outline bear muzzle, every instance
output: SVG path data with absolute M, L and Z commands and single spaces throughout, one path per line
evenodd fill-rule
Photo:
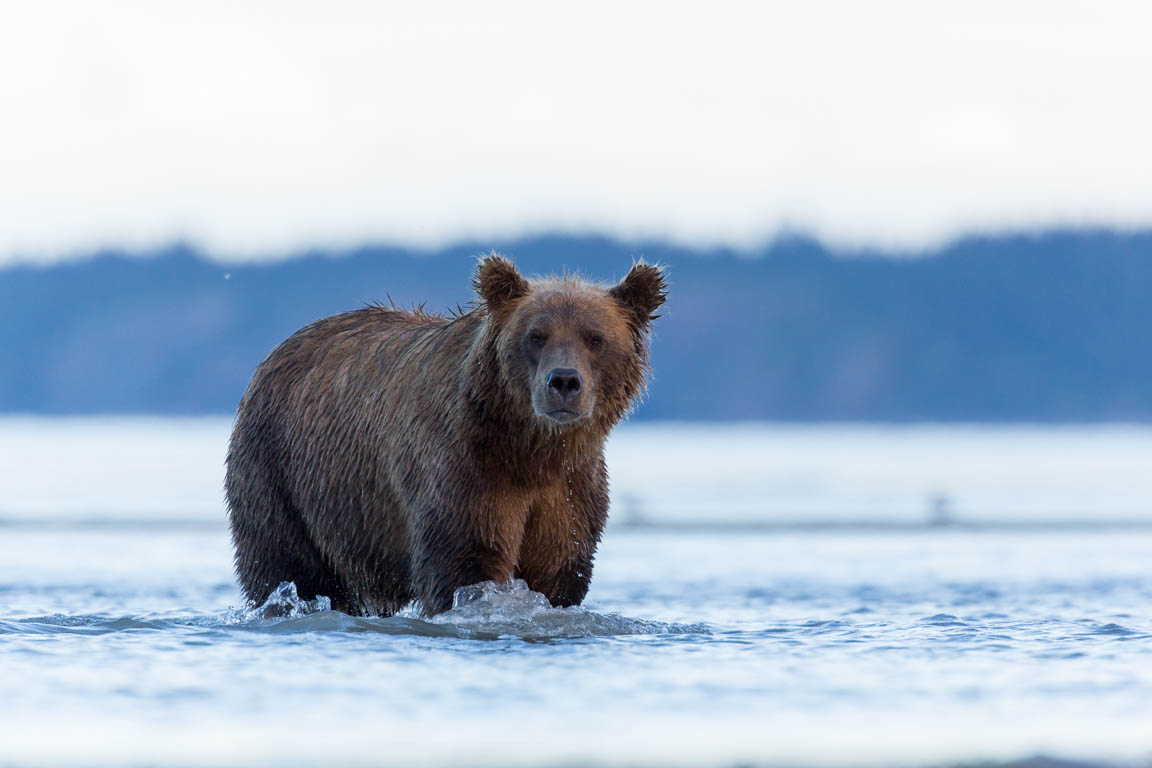
M 576 368 L 558 368 L 550 369 L 545 379 L 543 396 L 538 398 L 536 410 L 539 415 L 561 424 L 571 423 L 586 416 L 586 398 L 583 378 Z

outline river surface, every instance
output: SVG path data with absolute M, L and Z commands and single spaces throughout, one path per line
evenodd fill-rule
M 657 460 L 708 461 L 684 442 L 749 443 L 732 461 L 756 449 L 756 431 L 637 428 L 621 441 L 644 454 L 620 457 L 626 473 L 652 466 L 685 485 L 663 514 L 660 493 L 644 495 L 644 478 L 623 477 L 633 519 L 618 520 L 605 534 L 588 599 L 582 609 L 552 610 L 519 585 L 487 585 L 462 593 L 460 606 L 435 619 L 351 617 L 293 599 L 290 588 L 262 610 L 240 604 L 218 489 L 221 422 L 22 422 L 0 423 L 0 487 L 14 490 L 0 502 L 0 765 L 927 766 L 1014 761 L 1041 755 L 1108 766 L 1152 765 L 1152 535 L 1143 474 L 1118 492 L 1107 484 L 1152 440 L 1145 433 L 1011 432 L 906 432 L 793 430 L 793 448 L 768 427 L 763 435 L 784 465 L 810 468 L 786 484 L 765 463 L 763 476 L 738 482 L 756 466 L 714 467 L 715 499 Z M 1069 489 L 1050 519 L 1026 501 L 1027 482 L 1003 483 L 954 459 L 963 453 L 978 465 L 1033 439 L 1071 467 L 1094 457 L 1103 467 L 1050 478 L 1023 459 L 1016 475 L 1037 477 L 1036 495 Z M 853 485 L 843 472 L 821 475 L 822 454 L 847 440 L 865 441 L 881 477 Z M 908 440 L 929 440 L 948 458 L 937 472 L 888 466 L 917 453 Z M 148 493 L 117 488 L 132 479 L 128 464 Z M 971 499 L 994 498 L 1000 487 L 1003 512 Z

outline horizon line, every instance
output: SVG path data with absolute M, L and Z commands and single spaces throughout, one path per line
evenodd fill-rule
M 1060 223 L 1021 227 L 971 228 L 927 244 L 914 246 L 868 243 L 845 243 L 806 228 L 781 228 L 768 237 L 747 243 L 723 241 L 694 242 L 671 236 L 627 236 L 604 229 L 555 227 L 524 230 L 518 233 L 491 236 L 467 235 L 430 242 L 372 237 L 324 244 L 307 243 L 289 248 L 251 253 L 226 253 L 192 237 L 173 237 L 152 244 L 136 243 L 95 244 L 90 247 L 54 254 L 10 254 L 0 257 L 0 272 L 17 269 L 49 269 L 87 262 L 114 259 L 143 261 L 190 257 L 203 263 L 240 268 L 268 266 L 317 258 L 350 258 L 366 251 L 399 251 L 413 257 L 431 257 L 458 250 L 484 252 L 550 240 L 595 241 L 636 249 L 641 256 L 644 248 L 675 250 L 702 257 L 766 258 L 776 249 L 799 246 L 817 249 L 834 260 L 864 259 L 914 262 L 936 258 L 965 244 L 999 241 L 1039 240 L 1060 237 L 1093 237 L 1134 238 L 1152 236 L 1152 224 L 1141 226 Z

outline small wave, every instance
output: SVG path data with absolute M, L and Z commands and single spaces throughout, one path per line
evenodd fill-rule
M 329 598 L 321 596 L 311 600 L 301 599 L 293 582 L 282 583 L 261 606 L 242 610 L 232 609 L 220 615 L 162 619 L 136 616 L 80 615 L 55 615 L 17 619 L 0 619 L 0 634 L 97 634 L 176 631 L 232 631 L 283 634 L 322 632 L 375 633 L 379 634 L 468 639 L 490 639 L 517 637 L 528 640 L 647 635 L 711 634 L 706 624 L 674 624 L 598 613 L 579 607 L 553 608 L 544 595 L 531 591 L 522 579 L 508 583 L 486 582 L 456 590 L 452 609 L 434 617 L 424 618 L 415 604 L 394 616 L 384 618 L 352 616 L 332 610 Z
M 169 621 L 151 620 L 131 616 L 119 617 L 111 617 L 104 615 L 73 615 L 55 614 L 53 615 L 12 620 L 0 620 L 0 634 L 72 634 L 95 635 L 137 631 L 152 631 L 169 629 L 176 625 Z
M 452 609 L 429 620 L 434 624 L 453 627 L 460 631 L 482 634 L 510 635 L 531 638 L 631 635 L 691 634 L 709 634 L 709 628 L 702 624 L 683 625 L 623 617 L 617 614 L 600 614 L 578 606 L 563 608 L 552 607 L 544 595 L 531 590 L 522 579 L 507 583 L 489 581 L 459 589 L 455 593 Z
M 331 611 L 331 599 L 326 596 L 318 596 L 311 600 L 306 600 L 299 597 L 298 591 L 294 582 L 282 582 L 272 592 L 262 605 L 244 613 L 245 617 L 249 619 L 296 618 L 322 612 Z
M 920 623 L 925 625 L 946 627 L 949 626 L 967 626 L 967 624 L 954 615 L 945 613 L 940 613 L 920 619 Z
M 636 635 L 709 634 L 709 627 L 701 624 L 682 625 L 597 613 L 578 606 L 563 608 L 552 607 L 544 595 L 531 590 L 522 579 L 507 583 L 489 581 L 456 590 L 451 610 L 429 618 L 420 617 L 419 605 L 413 604 L 395 616 L 384 618 L 356 617 L 330 610 L 327 598 L 300 600 L 292 583 L 282 583 L 265 604 L 249 612 L 239 628 L 276 633 L 317 632 L 372 632 L 384 634 L 481 639 L 516 637 L 531 640 Z

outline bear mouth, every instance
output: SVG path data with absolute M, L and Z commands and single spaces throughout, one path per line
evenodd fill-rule
M 565 423 L 571 422 L 579 419 L 582 415 L 575 411 L 564 409 L 555 409 L 547 412 L 547 416 L 553 420 L 558 422 Z

